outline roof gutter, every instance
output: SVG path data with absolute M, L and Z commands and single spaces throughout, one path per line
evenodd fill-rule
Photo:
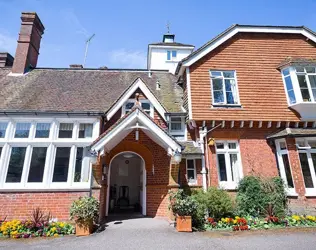
M 9 110 L 5 111 L 0 111 L 0 117 L 1 115 L 10 116 L 25 115 L 46 116 L 44 115 L 50 116 L 54 115 L 71 116 L 94 116 L 92 117 L 100 116 L 104 116 L 105 114 L 105 112 L 95 111 L 36 111 L 26 110 L 22 111 L 16 110 Z

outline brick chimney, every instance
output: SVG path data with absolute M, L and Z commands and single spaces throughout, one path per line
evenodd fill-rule
M 39 53 L 41 37 L 44 32 L 44 27 L 39 18 L 35 12 L 22 12 L 21 19 L 21 25 L 15 57 L 12 70 L 12 73 L 23 74 L 29 70 L 29 68 L 36 68 Z

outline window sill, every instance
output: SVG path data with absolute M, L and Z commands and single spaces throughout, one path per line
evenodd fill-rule
M 237 188 L 237 183 L 230 183 L 220 182 L 219 185 L 220 188 L 226 190 L 230 190 L 235 191 Z
M 197 186 L 199 184 L 196 182 L 192 182 L 187 184 L 189 185 L 187 186 Z
M 314 189 L 310 190 L 306 189 L 305 197 L 316 197 L 316 189 Z
M 27 187 L 22 188 L 2 187 L 4 188 L 0 188 L 0 192 L 26 192 L 24 193 L 31 192 L 86 192 L 90 191 L 90 188 L 88 187 L 71 187 L 53 188 L 36 188 L 34 187 L 30 188 L 25 188 Z
M 212 104 L 211 108 L 228 108 L 226 109 L 231 108 L 242 108 L 242 105 L 240 104 Z
M 296 197 L 299 195 L 294 191 L 296 190 L 286 190 L 286 193 L 288 197 Z

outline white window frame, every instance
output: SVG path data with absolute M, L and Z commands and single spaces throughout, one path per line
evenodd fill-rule
M 185 117 L 177 116 L 170 116 L 169 119 L 169 133 L 173 136 L 179 141 L 186 141 L 187 139 L 187 131 L 185 123 Z M 181 118 L 181 129 L 179 130 L 171 130 L 172 117 L 173 118 Z M 175 136 L 183 136 L 183 138 L 179 138 Z
M 87 151 L 84 150 L 83 155 L 81 172 L 83 172 L 89 168 L 89 174 L 88 172 L 89 179 L 82 182 L 74 182 L 73 177 L 75 169 L 76 149 L 78 147 L 87 148 L 99 135 L 99 131 L 100 123 L 98 118 L 83 118 L 79 117 L 69 118 L 50 118 L 26 117 L 24 118 L 0 118 L 0 122 L 8 122 L 5 138 L 0 138 L 0 146 L 3 147 L 0 160 L 0 190 L 57 190 L 80 189 L 90 189 L 90 178 L 92 169 L 92 165 L 88 156 Z M 10 160 L 12 147 L 26 147 L 26 150 L 24 162 L 20 183 L 5 183 Z M 56 147 L 71 147 L 71 152 L 69 162 L 68 177 L 67 182 L 52 182 L 54 167 L 54 163 L 56 155 Z M 29 173 L 31 160 L 34 147 L 47 147 L 44 171 L 43 176 L 43 182 L 39 183 L 27 183 Z M 31 127 L 29 133 L 29 138 L 14 138 L 15 130 L 15 125 L 19 122 L 31 122 Z M 35 138 L 36 128 L 36 123 L 51 123 L 50 127 L 49 138 Z M 72 138 L 58 138 L 59 126 L 60 123 L 74 123 L 73 127 Z M 92 137 L 86 138 L 78 138 L 79 132 L 79 123 L 88 123 L 93 125 Z
M 286 67 L 281 70 L 282 78 L 287 99 L 288 105 L 290 106 L 294 105 L 298 103 L 316 103 L 316 100 L 313 95 L 311 86 L 310 81 L 308 76 L 311 75 L 316 75 L 316 73 L 307 73 L 305 67 L 303 66 L 296 66 L 299 67 L 303 67 L 305 72 L 306 73 L 296 72 L 296 67 L 290 66 L 292 67 Z M 310 102 L 304 102 L 303 99 L 301 92 L 297 75 L 305 75 L 306 83 L 307 81 L 307 86 L 311 100 Z M 284 70 L 289 70 L 289 72 L 292 82 L 294 93 L 296 101 L 295 103 L 291 103 L 288 94 L 285 79 L 284 73 L 283 75 Z
M 212 69 L 210 70 L 209 70 L 211 86 L 212 98 L 212 105 L 215 106 L 240 106 L 240 101 L 238 85 L 237 78 L 237 74 L 236 70 L 222 70 Z M 228 104 L 227 101 L 226 91 L 225 84 L 225 79 L 234 80 L 235 82 L 236 87 L 236 91 L 237 103 L 233 104 Z M 220 103 L 216 103 L 214 97 L 213 78 L 219 78 L 223 80 L 223 87 L 224 101 Z M 234 72 L 234 78 L 225 78 L 223 74 L 224 71 L 230 71 Z M 221 76 L 219 77 L 213 77 L 211 73 L 212 72 L 221 72 Z
M 135 99 L 128 99 L 124 104 L 122 107 L 122 112 L 121 117 L 123 117 L 126 113 L 127 111 L 131 111 L 127 109 L 126 108 L 126 104 L 129 103 L 134 103 L 134 106 L 136 101 Z M 150 117 L 154 118 L 154 108 L 151 102 L 147 99 L 140 99 L 139 102 L 142 103 L 146 103 L 150 104 Z
M 216 157 L 216 161 L 218 174 L 218 178 L 220 187 L 224 189 L 233 190 L 237 189 L 238 184 L 239 182 L 243 177 L 243 169 L 242 165 L 240 149 L 239 142 L 236 140 L 216 140 L 215 143 Z M 238 171 L 239 179 L 235 181 L 232 181 L 231 166 L 230 159 L 229 155 L 232 154 L 237 154 Z M 218 154 L 223 154 L 225 157 L 225 162 L 227 181 L 221 181 L 220 178 L 220 171 L 218 158 Z M 229 149 L 228 143 L 235 143 L 236 145 L 236 149 Z M 217 143 L 223 143 L 224 145 L 224 149 L 217 149 Z
M 186 176 L 187 182 L 189 186 L 193 185 L 197 185 L 198 184 L 197 181 L 197 177 L 196 162 L 196 158 L 186 158 Z M 194 172 L 194 179 L 190 179 L 189 181 L 188 174 L 188 170 L 193 170 Z M 192 160 L 193 162 L 193 168 L 188 168 L 188 161 L 189 161 Z
M 177 50 L 171 50 L 167 50 L 167 54 L 166 57 L 167 57 L 166 61 L 171 62 L 173 62 L 177 60 L 178 52 Z M 173 55 L 172 55 L 174 51 L 175 51 L 176 55 L 177 56 L 173 57 Z M 168 52 L 170 52 L 170 59 L 168 59 Z
M 286 140 L 284 139 L 277 139 L 276 141 L 275 139 L 276 150 L 278 162 L 279 169 L 281 177 L 283 180 L 287 188 L 286 187 L 287 195 L 290 196 L 298 196 L 298 195 L 295 190 L 295 183 L 294 178 L 288 151 L 287 146 Z M 294 187 L 292 188 L 288 187 L 288 184 L 285 169 L 283 161 L 282 155 L 287 155 L 289 163 L 289 167 L 290 167 L 293 184 Z M 285 143 L 286 148 L 285 149 L 281 149 L 280 143 Z
M 308 161 L 309 169 L 310 171 L 313 184 L 314 187 L 312 188 L 306 188 L 305 183 L 304 181 L 305 191 L 305 196 L 316 196 L 316 173 L 315 175 L 316 164 L 314 167 L 312 159 L 311 154 L 316 154 L 316 149 L 313 149 L 309 146 L 308 141 L 316 141 L 316 138 L 314 137 L 305 137 L 303 138 L 297 138 L 296 141 L 296 145 L 300 144 L 298 143 L 303 143 L 305 147 L 301 148 L 299 147 L 297 151 L 299 155 L 299 153 L 306 153 Z M 304 180 L 303 171 L 300 162 L 301 171 L 303 180 Z

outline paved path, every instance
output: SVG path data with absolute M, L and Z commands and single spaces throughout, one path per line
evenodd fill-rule
M 144 249 L 150 250 L 155 249 L 238 249 L 277 249 L 279 250 L 284 249 L 288 250 L 293 249 L 316 249 L 316 231 L 296 232 L 281 231 L 251 232 L 242 232 L 235 234 L 230 232 L 220 233 L 177 233 L 165 220 L 146 218 L 137 218 L 126 220 L 109 222 L 106 228 L 103 232 L 95 234 L 91 236 L 78 238 L 73 236 L 56 238 L 38 239 L 0 240 L 0 249 L 70 249 L 83 250 L 94 249 L 135 249 L 139 250 Z

